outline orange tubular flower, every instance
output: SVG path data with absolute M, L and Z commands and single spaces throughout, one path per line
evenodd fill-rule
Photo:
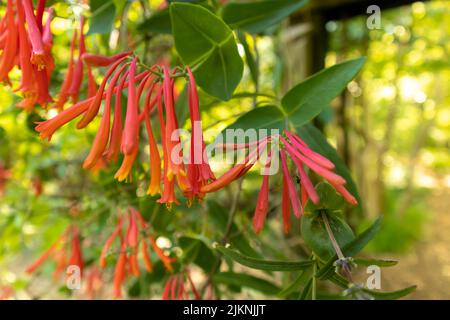
M 282 167 L 283 175 L 286 180 L 288 194 L 291 201 L 292 206 L 294 213 L 297 218 L 300 218 L 303 213 L 302 207 L 298 198 L 297 192 L 293 181 L 290 175 L 287 163 L 286 155 L 285 151 L 281 148 L 280 152 Z
M 174 107 L 173 92 L 173 83 L 168 68 L 164 65 L 163 93 L 164 95 L 164 102 L 166 114 L 165 135 L 165 144 L 167 152 L 165 159 L 167 162 L 167 170 L 165 173 L 169 182 L 172 181 L 175 176 L 186 176 L 182 163 L 181 149 L 178 155 L 174 154 L 174 150 L 180 145 L 180 140 L 177 133 L 178 125 Z
M 113 297 L 116 298 L 121 298 L 122 294 L 121 290 L 122 282 L 124 281 L 125 277 L 127 257 L 126 254 L 126 242 L 122 241 L 120 254 L 115 268 L 113 284 Z
M 90 152 L 83 164 L 83 168 L 88 169 L 92 168 L 97 162 L 101 157 L 105 149 L 108 142 L 110 125 L 110 118 L 111 102 L 113 94 L 113 90 L 116 84 L 118 79 L 122 73 L 126 66 L 127 65 L 123 65 L 113 77 L 110 82 L 110 85 L 106 93 L 105 105 L 102 119 Z
M 80 269 L 81 274 L 82 274 L 84 266 L 83 258 L 82 254 L 80 241 L 79 236 L 79 231 L 77 227 L 73 226 L 71 231 L 72 235 L 71 246 L 72 253 L 71 251 L 71 256 L 69 261 L 69 265 L 75 265 L 79 267 Z
M 69 108 L 64 110 L 53 118 L 43 122 L 39 122 L 35 129 L 35 130 L 39 132 L 42 139 L 47 139 L 50 141 L 52 136 L 56 130 L 79 116 L 87 110 L 94 99 L 95 98 L 92 98 L 79 102 L 75 104 Z
M 151 175 L 151 179 L 150 184 L 148 188 L 147 193 L 153 196 L 160 192 L 161 168 L 161 160 L 157 145 L 153 133 L 150 118 L 148 112 L 145 118 L 146 129 L 148 135 L 149 145 L 150 161 Z
M 283 226 L 285 234 L 287 234 L 290 232 L 291 224 L 291 209 L 289 196 L 288 185 L 287 179 L 283 173 L 282 182 L 282 208 Z
M 6 19 L 6 30 L 3 32 L 7 32 L 7 37 L 5 41 L 5 45 L 3 51 L 0 62 L 0 82 L 4 82 L 9 83 L 8 72 L 13 68 L 16 56 L 17 44 L 17 30 L 16 25 L 14 19 L 14 9 L 13 0 L 7 0 Z
M 269 186 L 269 176 L 270 162 L 270 158 L 266 166 L 260 191 L 258 197 L 255 211 L 253 219 L 253 227 L 256 233 L 258 233 L 262 230 L 268 211 Z
M 118 170 L 114 176 L 114 178 L 118 180 L 119 181 L 123 181 L 129 177 L 133 164 L 137 156 L 139 150 L 137 146 L 131 153 L 132 154 L 125 154 L 120 168 Z
M 30 59 L 31 53 L 31 49 L 28 38 L 27 32 L 25 26 L 25 18 L 21 0 L 17 4 L 18 29 L 19 43 L 19 64 L 22 71 L 22 75 L 20 87 L 17 89 L 23 92 L 25 98 L 30 97 L 30 95 L 33 95 L 33 91 L 35 91 L 35 83 L 32 65 Z
M 257 142 L 256 146 L 252 152 L 242 161 L 214 181 L 208 184 L 201 187 L 200 192 L 203 193 L 210 193 L 219 190 L 228 185 L 232 182 L 246 174 L 252 167 L 255 162 L 255 157 L 257 158 L 263 149 L 266 147 L 268 141 L 266 138 Z
M 49 93 L 49 82 L 51 74 L 54 68 L 54 63 L 51 55 L 52 39 L 50 25 L 53 14 L 51 9 L 48 10 L 48 16 L 45 27 L 42 27 L 42 18 L 35 17 L 32 2 L 28 0 L 24 1 L 19 1 L 7 0 L 6 16 L 1 20 L 0 31 L 0 50 L 2 54 L 0 58 L 0 81 L 12 86 L 9 80 L 9 72 L 17 65 L 20 69 L 22 74 L 19 87 L 15 91 L 20 91 L 24 99 L 16 106 L 27 111 L 32 111 L 35 104 L 40 104 L 45 107 L 52 99 Z M 45 1 L 39 1 L 39 11 L 44 11 L 43 6 L 45 6 Z
M 128 71 L 126 71 L 118 85 L 115 100 L 114 116 L 112 128 L 109 140 L 110 142 L 107 150 L 103 154 L 107 162 L 113 161 L 117 161 L 118 156 L 120 151 L 120 147 L 122 136 L 122 105 L 121 100 L 122 96 L 121 93 L 124 87 L 126 79 L 127 79 Z
M 211 180 L 215 179 L 206 157 L 205 148 L 201 125 L 201 121 L 199 109 L 199 102 L 195 79 L 190 68 L 186 68 L 189 76 L 188 97 L 190 114 L 192 131 L 191 136 L 190 161 L 187 167 L 187 174 L 191 189 L 188 193 L 188 197 L 191 199 L 194 197 L 201 199 L 205 196 L 200 191 L 201 187 L 207 184 Z
M 84 35 L 84 17 L 81 17 L 79 30 L 78 57 L 77 62 L 74 69 L 73 76 L 71 80 L 71 84 L 68 92 L 72 99 L 72 102 L 75 103 L 77 102 L 83 78 L 83 62 L 81 57 L 86 51 Z
M 138 119 L 139 113 L 138 106 L 138 102 L 136 94 L 135 81 L 137 57 L 132 60 L 129 71 L 128 90 L 128 96 L 127 107 L 124 130 L 122 138 L 121 146 L 121 150 L 124 155 L 129 155 L 134 152 L 138 148 L 139 138 L 139 124 Z
M 120 252 L 115 269 L 113 295 L 117 298 L 121 296 L 121 286 L 126 277 L 127 269 L 130 275 L 139 276 L 140 272 L 138 259 L 139 247 L 142 244 L 142 255 L 147 272 L 151 272 L 153 268 L 148 251 L 147 240 L 146 235 L 139 239 L 139 233 L 147 233 L 148 227 L 139 211 L 134 208 L 129 208 L 125 215 L 119 216 L 118 224 L 104 245 L 100 259 L 100 266 L 103 270 L 106 265 L 106 256 L 115 238 L 119 236 L 120 242 Z M 157 246 L 153 238 L 149 236 L 150 242 L 154 250 L 168 270 L 172 273 L 171 259 L 164 255 L 163 251 Z M 123 221 L 127 221 L 127 225 L 125 237 L 122 234 Z
M 77 124 L 77 128 L 80 129 L 86 127 L 94 118 L 98 113 L 102 100 L 104 96 L 104 92 L 107 82 L 109 78 L 120 64 L 126 59 L 126 56 L 113 64 L 107 72 L 96 94 L 93 98 L 92 102 L 88 109 L 81 119 Z
M 52 276 L 56 279 L 68 266 L 74 265 L 79 267 L 82 273 L 84 265 L 81 246 L 81 242 L 79 236 L 79 229 L 75 226 L 69 226 L 56 242 L 25 270 L 28 273 L 34 273 L 47 259 L 52 258 L 56 263 L 56 267 Z M 69 260 L 66 260 L 66 247 L 70 246 L 71 255 Z
M 64 106 L 64 105 L 67 101 L 70 95 L 69 91 L 72 83 L 73 79 L 72 79 L 74 71 L 74 54 L 75 44 L 77 36 L 77 32 L 78 31 L 74 30 L 71 41 L 70 50 L 70 55 L 69 62 L 66 74 L 62 85 L 59 94 L 58 98 L 55 104 L 55 107 L 60 110 L 63 110 Z
M 42 37 L 41 31 L 39 27 L 34 14 L 31 0 L 22 1 L 25 13 L 25 16 L 28 27 L 28 33 L 31 44 L 33 49 L 32 50 L 31 62 L 37 66 L 38 70 L 44 70 L 48 65 L 48 58 L 44 47 L 44 43 Z
M 82 56 L 83 61 L 88 65 L 91 66 L 100 67 L 104 67 L 108 66 L 124 57 L 128 56 L 132 53 L 130 52 L 123 52 L 110 57 L 96 54 L 84 53 Z
M 190 299 L 185 282 L 186 277 L 190 288 L 195 300 L 201 300 L 201 297 L 193 282 L 188 270 L 187 269 L 183 272 L 175 275 L 171 275 L 168 279 L 164 287 L 162 296 L 162 300 L 188 300 Z

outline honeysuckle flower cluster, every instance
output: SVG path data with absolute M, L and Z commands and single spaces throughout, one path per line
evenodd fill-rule
M 202 156 L 196 160 L 196 153 L 204 154 L 205 145 L 201 128 L 197 124 L 200 120 L 199 101 L 195 79 L 192 72 L 188 67 L 184 71 L 177 67 L 171 70 L 166 66 L 155 65 L 138 73 L 138 58 L 126 52 L 110 57 L 89 54 L 82 57 L 89 65 L 109 67 L 102 82 L 94 96 L 76 103 L 53 118 L 38 124 L 36 128 L 42 138 L 50 140 L 54 132 L 63 125 L 80 116 L 81 116 L 76 128 L 81 129 L 89 125 L 99 113 L 102 101 L 104 105 L 99 128 L 90 151 L 83 164 L 83 168 L 95 170 L 101 169 L 118 160 L 120 153 L 123 157 L 121 165 L 115 175 L 116 180 L 123 181 L 130 177 L 133 164 L 139 152 L 140 126 L 145 126 L 150 157 L 150 180 L 147 193 L 153 195 L 162 194 L 158 202 L 164 203 L 169 207 L 174 203 L 179 203 L 175 195 L 176 185 L 191 204 L 194 199 L 201 199 L 205 196 L 202 188 L 215 179 L 207 160 Z M 183 158 L 183 150 L 176 151 L 180 143 L 180 137 L 172 137 L 180 129 L 174 102 L 174 89 L 175 77 L 185 77 L 188 82 L 188 90 L 189 110 L 192 129 L 190 160 L 187 166 L 181 161 L 176 161 Z M 162 146 L 161 151 L 156 140 L 156 133 L 151 121 L 153 115 L 157 116 Z M 122 92 L 125 88 L 128 93 L 125 116 L 122 120 Z
M 160 194 L 159 203 L 164 203 L 170 208 L 173 203 L 180 204 L 175 194 L 175 185 L 187 199 L 188 205 L 195 199 L 202 200 L 206 194 L 217 191 L 243 176 L 252 168 L 267 147 L 277 141 L 280 147 L 278 153 L 268 153 L 267 171 L 274 157 L 279 157 L 283 176 L 282 211 L 285 232 L 289 233 L 291 209 L 296 217 L 300 219 L 308 200 L 316 204 L 321 201 L 307 172 L 312 171 L 333 186 L 350 204 L 355 205 L 358 201 L 345 189 L 346 180 L 333 171 L 335 166 L 330 160 L 315 152 L 298 136 L 286 129 L 282 134 L 271 135 L 254 142 L 243 144 L 225 144 L 225 148 L 245 149 L 245 157 L 219 178 L 216 178 L 208 163 L 200 120 L 199 99 L 194 75 L 189 67 L 169 69 L 166 65 L 142 66 L 137 57 L 127 52 L 110 57 L 84 53 L 83 60 L 90 65 L 100 67 L 109 67 L 98 90 L 94 96 L 78 102 L 53 118 L 38 124 L 36 128 L 42 138 L 50 139 L 56 130 L 73 119 L 82 116 L 77 125 L 78 130 L 84 128 L 93 121 L 99 112 L 102 102 L 104 106 L 99 128 L 90 151 L 83 164 L 84 169 L 98 170 L 105 168 L 122 154 L 121 166 L 115 174 L 115 178 L 122 181 L 130 177 L 133 164 L 139 152 L 140 138 L 140 125 L 145 126 L 150 157 L 150 179 L 147 193 L 152 196 Z M 174 102 L 174 85 L 176 77 L 187 78 L 189 110 L 192 131 L 190 141 L 190 147 L 187 164 L 183 162 L 183 150 L 180 146 L 179 125 Z M 263 173 L 263 180 L 257 203 L 253 221 L 254 230 L 259 233 L 263 227 L 268 210 L 269 172 Z M 299 192 L 288 167 L 288 156 L 295 166 L 299 183 Z M 122 92 L 127 89 L 126 119 L 122 119 Z M 155 129 L 150 118 L 154 116 L 158 122 L 161 140 L 157 142 Z M 138 72 L 141 67 L 145 70 Z
M 52 276 L 56 279 L 63 273 L 65 273 L 68 266 L 78 266 L 81 276 L 85 265 L 84 264 L 82 249 L 78 227 L 75 225 L 71 225 L 66 230 L 57 240 L 57 241 L 26 269 L 26 273 L 33 273 L 45 262 L 49 259 L 55 260 L 56 266 Z
M 299 136 L 287 130 L 284 130 L 284 136 L 278 136 L 280 144 L 279 152 L 279 156 L 281 160 L 282 182 L 282 204 L 281 202 L 284 232 L 289 233 L 291 226 L 291 208 L 296 218 L 300 218 L 303 215 L 306 205 L 309 200 L 315 204 L 319 203 L 320 199 L 308 174 L 307 170 L 311 171 L 324 179 L 335 188 L 336 191 L 341 194 L 348 203 L 352 205 L 356 205 L 357 201 L 353 195 L 345 188 L 346 180 L 334 172 L 335 166 L 332 162 L 318 153 L 314 152 Z M 257 202 L 253 220 L 253 225 L 255 232 L 259 233 L 262 229 L 269 209 L 268 198 L 269 200 L 269 174 L 265 172 L 263 179 Z M 292 176 L 288 163 L 288 156 L 292 161 L 297 173 Z M 298 184 L 298 189 L 294 181 L 293 176 L 297 178 Z M 270 167 L 271 157 L 269 156 L 268 163 L 266 168 Z
M 192 294 L 192 298 L 196 300 L 202 300 L 201 296 L 194 283 L 190 274 L 190 271 L 187 269 L 177 274 L 174 274 L 169 277 L 164 287 L 162 295 L 162 300 L 187 300 L 191 299 L 189 292 Z
M 76 103 L 78 101 L 82 85 L 83 80 L 86 74 L 88 82 L 87 87 L 87 97 L 90 98 L 96 94 L 97 90 L 97 84 L 93 75 L 91 63 L 82 58 L 87 55 L 84 31 L 84 17 L 81 17 L 80 22 L 79 29 L 74 31 L 72 36 L 70 48 L 70 56 L 66 73 L 57 98 L 55 102 L 54 107 L 60 110 L 63 110 L 65 104 L 70 99 L 72 103 Z M 75 58 L 75 50 L 78 46 L 78 54 Z
M 53 16 L 53 9 L 45 9 L 45 0 L 39 0 L 35 9 L 31 0 L 7 0 L 6 12 L 0 21 L 0 82 L 12 86 L 9 76 L 10 72 L 17 66 L 21 72 L 21 79 L 18 87 L 13 90 L 22 93 L 23 99 L 17 106 L 31 112 L 37 103 L 45 107 L 52 101 L 49 91 L 50 80 L 54 67 L 54 61 L 51 53 L 53 41 L 50 24 Z M 47 12 L 45 23 L 43 22 L 44 12 Z
M 138 260 L 139 249 L 141 249 L 142 257 L 146 271 L 151 272 L 153 268 L 149 253 L 148 245 L 150 245 L 154 251 L 158 256 L 168 271 L 173 273 L 172 259 L 164 254 L 163 250 L 158 246 L 154 237 L 148 233 L 148 226 L 141 214 L 135 208 L 130 207 L 122 214 L 119 217 L 116 227 L 105 243 L 102 250 L 100 258 L 100 268 L 104 269 L 106 265 L 106 258 L 115 239 L 119 238 L 120 246 L 118 256 L 115 268 L 113 284 L 113 297 L 120 298 L 122 294 L 121 292 L 122 284 L 128 275 L 140 277 L 140 270 Z M 126 224 L 126 230 L 125 234 L 122 232 Z

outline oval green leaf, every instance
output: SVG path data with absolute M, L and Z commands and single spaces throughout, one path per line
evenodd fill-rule
M 172 3 L 170 6 L 170 12 L 172 28 L 176 50 L 185 64 L 193 68 L 199 86 L 207 93 L 223 100 L 229 100 L 242 77 L 243 69 L 243 63 L 238 51 L 236 42 L 232 30 L 217 16 L 203 7 L 199 5 L 184 3 Z
M 307 123 L 321 113 L 329 104 L 346 86 L 357 74 L 360 70 L 365 62 L 365 58 L 359 58 L 341 63 L 321 71 L 308 78 L 291 89 L 282 99 L 282 105 L 289 117 L 290 122 L 297 128 Z
M 301 227 L 302 236 L 305 242 L 318 257 L 326 261 L 335 255 L 335 250 L 327 232 L 324 221 L 321 215 L 314 213 L 315 214 L 306 215 L 302 218 Z M 355 237 L 352 230 L 344 220 L 335 215 L 327 215 L 328 221 L 334 236 L 341 249 L 352 241 Z

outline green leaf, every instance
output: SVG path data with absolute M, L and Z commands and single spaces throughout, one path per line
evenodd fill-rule
M 350 60 L 323 70 L 308 78 L 291 89 L 282 99 L 282 105 L 288 116 L 290 121 L 296 127 L 300 127 L 307 123 L 321 113 L 329 104 L 346 86 L 357 74 L 364 64 L 365 58 L 357 58 L 359 59 Z
M 274 271 L 290 271 L 303 270 L 309 267 L 313 264 L 313 261 L 295 261 L 297 262 L 279 261 L 265 260 L 257 259 L 243 255 L 235 250 L 229 249 L 217 244 L 216 249 L 226 256 L 239 263 L 250 268 L 261 270 Z
M 389 267 L 397 265 L 398 261 L 393 260 L 375 259 L 367 259 L 357 258 L 353 261 L 359 266 L 368 266 L 375 265 L 379 267 Z
M 320 259 L 327 260 L 335 255 L 335 250 L 330 239 L 321 214 L 314 213 L 303 216 L 301 223 L 301 230 L 302 236 L 305 242 Z M 337 216 L 327 214 L 328 221 L 334 236 L 341 249 L 351 242 L 355 237 L 352 230 L 344 220 Z
M 406 296 L 410 294 L 416 290 L 417 286 L 411 286 L 400 290 L 389 292 L 383 292 L 366 289 L 363 289 L 363 291 L 371 295 L 374 299 L 379 300 L 394 300 L 399 299 Z
M 183 251 L 183 256 L 185 264 L 194 263 L 203 269 L 207 273 L 212 271 L 215 259 L 215 257 L 213 253 L 207 245 L 200 239 L 186 236 L 184 236 L 179 238 L 179 244 Z
M 144 21 L 139 25 L 138 30 L 144 32 L 151 32 L 163 34 L 172 34 L 172 26 L 170 18 L 170 14 L 168 9 L 163 10 L 159 11 L 154 14 Z
M 311 277 L 307 283 L 300 295 L 299 298 L 299 300 L 306 300 L 310 294 L 311 289 L 313 280 Z
M 382 217 L 379 217 L 371 226 L 359 235 L 352 241 L 342 249 L 343 254 L 347 257 L 353 257 L 363 249 L 377 233 L 381 226 Z M 317 277 L 321 279 L 326 279 L 330 278 L 334 273 L 335 275 L 333 264 L 337 260 L 337 256 L 335 255 L 329 259 L 325 265 L 317 272 Z
M 243 67 L 243 63 L 238 51 L 236 42 L 232 30 L 217 16 L 203 7 L 198 5 L 183 3 L 172 3 L 170 6 L 170 13 L 172 25 L 172 30 L 177 51 L 184 63 L 194 68 L 194 73 L 196 77 L 198 85 L 207 93 L 223 100 L 229 100 L 242 77 Z
M 241 129 L 245 131 L 249 129 L 255 130 L 264 129 L 270 130 L 275 129 L 281 131 L 284 127 L 285 123 L 283 113 L 281 109 L 275 106 L 270 105 L 256 108 L 246 113 L 240 117 L 232 124 L 222 131 L 222 135 L 226 137 L 226 133 L 228 129 L 234 130 Z M 270 132 L 266 132 L 266 135 L 270 135 Z
M 110 0 L 111 1 L 95 0 L 91 0 L 90 3 L 91 15 L 89 19 L 89 30 L 87 35 L 96 34 L 106 34 L 111 32 L 115 18 L 116 14 L 116 9 L 115 2 Z
M 336 165 L 335 171 L 344 178 L 347 182 L 346 187 L 351 194 L 357 199 L 358 203 L 359 210 L 361 210 L 361 199 L 354 181 L 349 170 L 337 153 L 334 147 L 329 144 L 327 140 L 321 132 L 311 124 L 308 124 L 296 130 L 301 139 L 305 141 L 311 149 L 327 158 Z
M 217 273 L 213 276 L 213 281 L 216 283 L 220 283 L 230 285 L 250 288 L 258 291 L 265 294 L 271 295 L 275 295 L 280 289 L 272 283 L 266 280 L 250 275 L 241 273 L 227 272 L 221 272 Z
M 395 291 L 388 292 L 384 292 L 372 290 L 365 288 L 362 289 L 362 291 L 368 294 L 376 300 L 394 300 L 399 299 L 408 295 L 416 290 L 417 286 L 411 286 L 406 288 Z M 347 289 L 349 286 L 349 281 L 340 275 L 335 274 L 329 279 L 334 283 L 342 288 Z
M 308 3 L 308 1 L 294 0 L 264 0 L 262 1 L 257 1 L 240 3 L 236 2 L 231 2 L 223 7 L 222 14 L 224 21 L 234 28 L 238 28 L 251 33 L 258 33 L 266 31 L 266 29 L 273 25 L 278 23 Z
M 306 285 L 307 281 L 311 278 L 313 269 L 312 266 L 310 266 L 299 274 L 295 280 L 287 287 L 280 291 L 277 295 L 280 297 L 286 297 L 290 295 L 296 291 L 300 289 L 300 287 Z

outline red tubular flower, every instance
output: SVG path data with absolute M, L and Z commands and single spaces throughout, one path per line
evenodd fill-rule
M 51 52 L 53 45 L 53 36 L 51 32 L 51 22 L 54 16 L 54 11 L 51 7 L 47 11 L 47 18 L 45 26 L 43 28 L 42 34 L 42 38 L 44 45 L 45 53 L 48 60 L 48 64 L 46 68 L 48 77 L 50 77 L 51 74 L 55 66 L 54 64 L 54 60 L 52 55 Z
M 36 260 L 29 266 L 27 267 L 26 272 L 31 274 L 32 273 L 33 273 L 54 253 L 56 249 L 59 244 L 60 239 L 55 243 L 46 251 Z
M 190 159 L 187 169 L 187 175 L 191 188 L 189 198 L 196 197 L 201 199 L 205 196 L 200 191 L 201 187 L 207 184 L 209 180 L 214 180 L 215 177 L 208 163 L 205 152 L 205 146 L 202 132 L 199 105 L 199 99 L 195 79 L 190 68 L 186 68 L 189 76 L 188 97 L 191 123 L 192 131 L 191 136 Z
M 147 192 L 149 194 L 153 196 L 160 192 L 161 168 L 161 159 L 153 132 L 150 119 L 148 112 L 145 119 L 146 128 L 149 142 L 149 146 L 151 179 Z
M 122 240 L 121 250 L 115 269 L 114 275 L 113 286 L 113 297 L 116 298 L 121 298 L 122 294 L 121 287 L 126 275 L 126 264 L 127 260 L 126 251 L 126 243 Z
M 109 140 L 110 142 L 107 150 L 103 154 L 107 162 L 113 161 L 117 161 L 118 156 L 120 151 L 120 147 L 122 136 L 122 105 L 121 100 L 122 96 L 121 93 L 125 85 L 125 81 L 127 80 L 128 71 L 126 71 L 119 83 L 117 87 L 117 91 L 115 99 L 114 116 L 113 123 Z
M 53 278 L 57 279 L 62 272 L 69 266 L 74 265 L 79 267 L 82 274 L 84 266 L 80 237 L 79 236 L 79 229 L 73 225 L 68 227 L 65 231 L 50 248 L 46 251 L 26 269 L 26 273 L 33 273 L 46 261 L 51 257 L 56 263 L 56 267 L 53 273 Z M 71 251 L 70 258 L 66 260 L 66 247 L 69 246 Z
M 39 122 L 35 129 L 35 130 L 39 132 L 42 139 L 47 139 L 50 141 L 52 136 L 56 130 L 69 122 L 79 116 L 86 111 L 94 100 L 94 97 L 86 100 L 79 102 L 75 104 L 69 108 L 64 110 L 53 118 L 42 122 Z
M 71 80 L 71 84 L 68 92 L 72 99 L 72 102 L 75 103 L 77 102 L 83 78 L 83 68 L 84 70 L 83 63 L 81 56 L 86 52 L 84 33 L 83 28 L 84 30 L 84 17 L 81 17 L 80 22 L 79 32 L 78 53 L 78 57 L 77 62 L 74 69 L 73 76 Z
M 162 296 L 162 300 L 189 300 L 189 294 L 187 290 L 187 286 L 185 283 L 185 278 L 187 278 L 189 286 L 190 286 L 191 292 L 196 300 L 201 300 L 201 297 L 197 290 L 187 269 L 183 272 L 175 275 L 171 275 L 168 279 L 164 287 Z
M 101 122 L 95 138 L 90 152 L 83 164 L 83 168 L 88 169 L 92 168 L 97 162 L 101 157 L 104 152 L 108 142 L 110 125 L 111 102 L 113 95 L 113 90 L 119 78 L 126 66 L 127 65 L 123 65 L 116 73 L 111 80 L 108 88 L 106 93 L 106 97 L 104 106 L 104 110 Z
M 139 113 L 137 96 L 136 95 L 135 80 L 137 57 L 132 60 L 129 70 L 128 91 L 128 95 L 127 108 L 124 128 L 121 145 L 121 150 L 124 155 L 128 155 L 132 153 L 137 149 L 139 141 L 139 126 L 138 117 Z
M 290 175 L 288 167 L 287 162 L 285 151 L 281 148 L 280 152 L 282 167 L 283 175 L 286 180 L 287 186 L 288 195 L 291 201 L 291 203 L 294 213 L 297 218 L 300 218 L 303 213 L 302 207 L 298 198 L 298 195 L 293 181 Z
M 32 47 L 32 51 L 31 62 L 37 66 L 38 70 L 45 69 L 48 65 L 48 57 L 47 57 L 42 36 L 41 31 L 35 17 L 31 0 L 26 0 L 22 2 L 24 8 L 26 21 L 28 26 L 28 33 L 29 37 Z
M 137 156 L 139 150 L 137 146 L 136 146 L 135 150 L 134 150 L 129 154 L 125 154 L 122 162 L 121 166 L 115 174 L 113 177 L 119 181 L 123 181 L 129 177 L 133 164 Z
M 107 57 L 109 56 L 100 55 L 96 54 L 84 53 L 82 56 L 83 61 L 88 65 L 91 66 L 100 67 L 104 67 L 108 66 L 124 57 L 128 56 L 132 53 L 130 52 L 122 52 L 124 53 L 119 53 L 113 56 Z
M 106 265 L 106 257 L 111 246 L 116 237 L 120 235 L 121 234 L 122 226 L 122 218 L 120 217 L 117 225 L 113 232 L 107 240 L 104 245 L 101 252 L 100 261 L 100 266 L 103 270 L 104 269 Z
M 242 161 L 233 167 L 228 171 L 220 177 L 214 181 L 208 184 L 201 187 L 200 192 L 205 193 L 209 193 L 214 192 L 228 185 L 232 182 L 239 178 L 249 171 L 254 164 L 259 155 L 267 144 L 268 140 L 265 138 L 258 142 L 254 150 Z
M 5 19 L 6 23 L 7 37 L 5 41 L 5 45 L 3 51 L 0 62 L 0 82 L 5 82 L 9 83 L 8 72 L 13 68 L 16 56 L 17 44 L 17 30 L 16 25 L 14 19 L 14 13 L 13 0 L 8 0 L 7 3 L 6 15 Z
M 164 254 L 163 250 L 158 246 L 154 237 L 150 236 L 149 237 L 150 243 L 153 249 L 163 263 L 165 267 L 169 272 L 173 272 L 172 259 Z
M 148 228 L 147 224 L 139 211 L 131 207 L 127 211 L 124 215 L 120 215 L 116 227 L 105 243 L 100 258 L 100 266 L 103 270 L 106 265 L 106 256 L 116 237 L 120 238 L 120 252 L 118 260 L 116 264 L 114 280 L 113 294 L 116 298 L 121 296 L 121 286 L 126 277 L 127 270 L 130 275 L 139 276 L 140 272 L 138 257 L 139 251 L 139 246 L 141 246 L 142 252 L 142 256 L 146 270 L 150 273 L 153 268 L 148 251 L 147 240 L 149 240 L 155 252 L 160 258 L 167 269 L 171 272 L 173 271 L 171 258 L 164 255 L 164 252 L 157 246 L 153 236 L 146 237 L 145 235 L 141 237 L 139 235 L 147 232 Z M 127 223 L 125 238 L 122 234 L 123 223 Z
M 262 230 L 268 211 L 269 186 L 269 180 L 270 158 L 269 160 L 265 170 L 261 187 L 258 197 L 256 206 L 253 219 L 253 227 L 256 233 L 258 233 Z M 270 157 L 270 153 L 269 156 Z
M 63 110 L 64 106 L 64 105 L 67 101 L 70 95 L 69 91 L 73 80 L 74 66 L 74 53 L 75 43 L 77 36 L 77 32 L 76 29 L 73 33 L 70 48 L 70 56 L 67 71 L 59 93 L 58 99 L 56 100 L 55 107 L 59 109 L 59 110 Z
M 74 226 L 73 225 L 71 233 L 72 238 L 71 243 L 71 251 L 72 249 L 71 256 L 69 261 L 69 265 L 75 265 L 79 267 L 80 269 L 81 274 L 82 274 L 84 266 L 83 258 L 82 254 L 78 228 Z
M 291 226 L 291 208 L 290 203 L 287 177 L 283 174 L 282 181 L 282 208 L 283 226 L 285 234 L 288 234 L 290 230 Z
M 138 225 L 136 220 L 137 218 L 137 213 L 136 209 L 130 207 L 129 222 L 127 236 L 127 244 L 133 249 L 137 248 L 138 242 Z
M 94 299 L 95 299 L 101 289 L 103 283 L 100 271 L 96 266 L 93 266 L 87 273 L 87 283 L 85 293 L 89 299 L 93 300 Z
M 25 98 L 30 98 L 32 94 L 35 97 L 35 81 L 34 77 L 33 68 L 30 59 L 31 53 L 31 49 L 28 38 L 27 32 L 25 26 L 25 18 L 21 0 L 17 4 L 18 29 L 19 43 L 19 64 L 22 71 L 21 85 L 18 90 L 22 91 Z
M 98 89 L 98 87 L 95 79 L 92 73 L 92 69 L 90 65 L 87 66 L 88 82 L 87 95 L 89 98 L 95 96 Z
M 182 154 L 174 155 L 174 149 L 181 144 L 180 143 L 179 137 L 172 135 L 177 135 L 178 125 L 174 107 L 173 94 L 173 82 L 170 77 L 169 69 L 165 65 L 164 69 L 163 90 L 166 115 L 165 134 L 165 140 L 164 142 L 167 153 L 165 159 L 167 162 L 167 169 L 165 173 L 169 182 L 172 181 L 175 176 L 186 176 L 181 159 L 182 159 Z
M 336 184 L 330 183 L 335 189 L 338 193 L 340 193 L 347 202 L 352 205 L 357 205 L 358 203 L 354 196 L 350 194 L 348 190 L 342 185 L 338 185 Z
M 308 176 L 304 170 L 303 165 L 303 163 L 291 153 L 291 150 L 288 146 L 286 149 L 297 167 L 300 179 L 301 188 L 302 192 L 304 190 L 307 194 L 309 199 L 311 199 L 314 204 L 317 204 L 320 200 L 318 195 L 311 181 Z M 306 205 L 302 202 L 303 207 Z
M 77 124 L 77 128 L 80 129 L 86 127 L 94 118 L 98 113 L 102 100 L 104 96 L 104 92 L 107 82 L 109 78 L 120 64 L 126 59 L 126 56 L 113 64 L 107 72 L 100 86 L 100 87 L 92 101 L 88 109 L 81 119 Z
M 331 161 L 319 154 L 310 149 L 297 135 L 293 134 L 286 130 L 285 131 L 285 132 L 290 141 L 294 147 L 304 155 L 310 159 L 323 167 L 331 170 L 335 168 L 335 166 Z
M 280 137 L 280 141 L 281 140 L 288 151 L 290 155 L 300 160 L 312 170 L 324 178 L 331 183 L 332 182 L 336 184 L 346 184 L 345 180 L 340 176 L 325 168 L 316 163 L 298 152 L 282 137 Z
M 36 21 L 38 25 L 40 31 L 43 31 L 43 26 L 42 22 L 43 14 L 45 10 L 45 6 L 46 0 L 38 0 L 36 8 Z

